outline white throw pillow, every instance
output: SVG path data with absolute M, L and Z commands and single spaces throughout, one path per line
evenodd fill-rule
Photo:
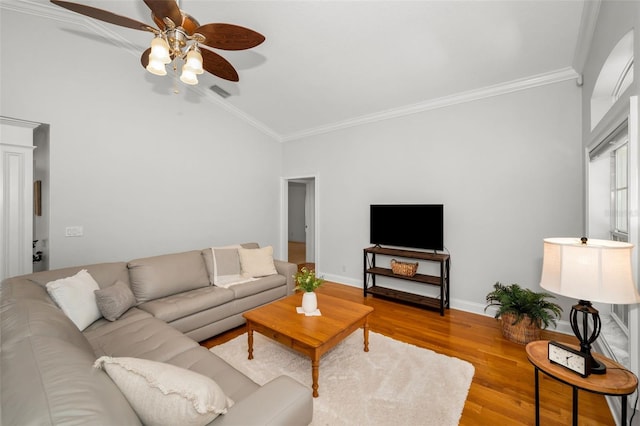
M 96 301 L 94 291 L 99 289 L 98 284 L 88 272 L 83 269 L 73 276 L 56 280 L 46 284 L 46 288 L 50 296 L 61 309 L 81 331 L 97 320 L 102 317 Z
M 127 399 L 143 423 L 148 426 L 159 425 L 178 425 L 185 426 L 206 425 L 219 415 L 227 413 L 227 408 L 233 406 L 233 401 L 228 398 L 216 382 L 204 375 L 169 364 L 142 359 L 125 357 L 115 358 L 104 356 L 96 360 L 94 367 L 104 369 Z
M 273 259 L 273 246 L 266 246 L 268 247 L 253 249 L 246 249 L 242 248 L 238 249 L 242 271 L 242 275 L 250 277 L 259 277 L 277 274 Z

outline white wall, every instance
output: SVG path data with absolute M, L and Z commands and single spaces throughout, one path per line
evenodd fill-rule
M 485 295 L 496 281 L 507 283 L 516 282 L 539 291 L 543 238 L 553 236 L 579 236 L 583 228 L 582 204 L 583 200 L 582 159 L 580 132 L 580 90 L 572 80 L 343 130 L 284 144 L 284 176 L 316 175 L 319 181 L 319 273 L 336 280 L 354 285 L 362 284 L 362 249 L 368 245 L 369 203 L 445 203 L 445 245 L 452 255 L 451 288 L 452 306 L 481 312 L 485 304 Z
M 157 85 L 157 78 L 142 70 L 138 59 L 126 50 L 114 46 L 85 28 L 4 9 L 1 19 L 2 78 L 0 115 L 50 124 L 50 193 L 51 201 L 50 246 L 50 268 L 94 262 L 125 260 L 137 257 L 231 243 L 253 241 L 278 246 L 279 200 L 279 181 L 281 166 L 281 145 L 211 102 L 192 93 L 170 94 Z M 65 226 L 84 226 L 84 237 L 64 237 Z M 96 56 L 96 42 L 101 45 L 102 56 Z

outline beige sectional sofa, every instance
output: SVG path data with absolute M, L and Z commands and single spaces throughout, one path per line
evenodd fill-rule
M 134 425 L 151 422 L 143 410 L 154 411 L 153 407 L 140 407 L 140 401 L 132 401 L 129 381 L 144 376 L 144 391 L 134 390 L 133 395 L 143 395 L 144 404 L 157 404 L 156 415 L 164 408 L 171 415 L 182 415 L 181 410 L 169 408 L 175 403 L 188 412 L 189 419 L 163 417 L 167 424 L 270 425 L 282 424 L 301 425 L 311 423 L 313 403 L 309 389 L 287 376 L 281 376 L 263 386 L 256 384 L 197 342 L 243 323 L 242 312 L 293 293 L 296 265 L 274 260 L 273 264 L 277 273 L 224 288 L 211 284 L 214 274 L 211 248 L 120 262 L 88 265 L 29 274 L 4 280 L 0 288 L 0 344 L 1 404 L 0 425 L 60 425 L 67 424 Z M 98 295 L 117 294 L 98 307 L 106 313 L 81 330 L 49 295 L 46 284 L 76 276 L 83 269 L 95 281 Z M 160 379 L 145 377 L 148 372 L 123 367 L 117 375 L 113 365 L 122 367 L 131 360 L 144 360 L 145 367 L 153 361 L 180 367 L 186 381 L 186 396 L 162 384 Z M 205 390 L 216 387 L 221 405 L 202 414 L 193 403 L 196 386 L 190 387 L 187 373 L 205 376 Z M 257 244 L 244 244 L 244 249 L 258 249 Z M 94 367 L 99 357 L 102 368 Z M 114 317 L 112 307 L 119 311 Z

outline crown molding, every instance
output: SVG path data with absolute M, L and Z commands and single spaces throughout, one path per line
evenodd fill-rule
M 362 116 L 336 123 L 290 134 L 281 138 L 283 142 L 287 142 L 351 127 L 405 116 L 422 112 L 506 94 L 541 86 L 578 78 L 579 74 L 571 67 L 565 68 L 512 81 L 434 99 L 419 103 L 377 113 Z
M 516 80 L 426 101 L 394 109 L 357 117 L 347 120 L 288 134 L 281 134 L 237 108 L 227 101 L 220 98 L 201 86 L 188 86 L 185 90 L 192 90 L 208 101 L 220 107 L 276 141 L 287 142 L 357 126 L 386 120 L 473 101 L 573 79 L 577 79 L 581 76 L 571 67 L 561 69 Z M 138 47 L 110 29 L 99 21 L 69 12 L 48 2 L 29 0 L 0 0 L 0 8 L 69 23 L 80 25 L 106 37 L 109 41 L 129 52 L 133 56 L 138 58 L 140 54 Z M 593 33 L 601 0 L 585 1 L 580 34 L 586 37 Z M 587 54 L 577 53 L 589 48 L 591 41 L 590 37 L 583 47 L 577 48 L 575 56 Z

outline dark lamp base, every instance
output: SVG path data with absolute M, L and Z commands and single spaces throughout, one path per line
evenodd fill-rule
M 573 306 L 570 313 L 570 323 L 573 331 L 580 342 L 580 352 L 586 355 L 590 358 L 590 374 L 596 374 L 600 375 L 606 373 L 606 366 L 602 363 L 597 361 L 591 354 L 591 344 L 596 340 L 600 333 L 601 327 L 601 322 L 598 310 L 592 306 L 591 301 L 580 300 L 579 303 Z M 589 318 L 592 318 L 591 332 L 589 335 Z M 581 320 L 581 328 L 578 318 L 578 312 L 582 313 Z
M 593 374 L 601 375 L 606 373 L 606 367 L 602 362 L 598 362 L 592 355 L 591 357 L 591 367 L 590 372 Z

